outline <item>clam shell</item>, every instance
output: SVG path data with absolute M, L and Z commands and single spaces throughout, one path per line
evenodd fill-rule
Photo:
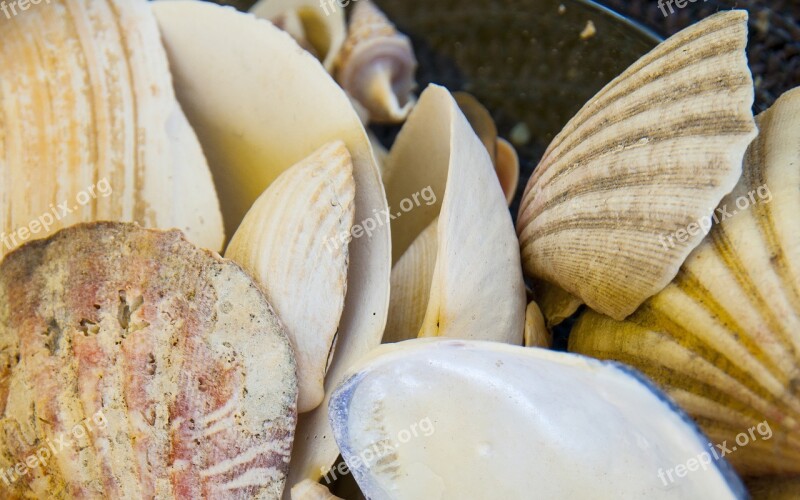
M 382 346 L 352 368 L 351 373 L 331 399 L 330 416 L 342 454 L 365 496 L 372 499 L 467 498 L 529 499 L 535 498 L 746 498 L 743 487 L 724 461 L 708 463 L 707 470 L 692 473 L 669 485 L 658 474 L 707 451 L 707 440 L 686 415 L 679 413 L 663 394 L 621 365 L 607 364 L 574 355 L 491 342 L 418 339 Z
M 217 181 L 226 223 L 233 234 L 250 206 L 282 172 L 311 154 L 324 144 L 338 140 L 344 142 L 352 158 L 355 183 L 355 220 L 358 224 L 386 211 L 386 199 L 367 135 L 347 96 L 335 83 L 316 59 L 298 46 L 291 37 L 267 22 L 233 10 L 203 2 L 187 1 L 156 2 L 153 6 L 172 67 L 177 95 L 197 132 Z M 386 322 L 391 264 L 389 224 L 376 227 L 369 236 L 354 238 L 349 244 L 350 262 L 347 279 L 348 288 L 337 340 L 336 353 L 326 376 L 326 396 L 341 378 L 345 369 L 380 342 Z M 336 460 L 339 452 L 332 438 L 324 405 L 300 417 L 288 482 L 290 486 L 305 479 L 318 480 Z
M 148 2 L 135 0 L 119 3 L 102 0 L 52 0 L 11 17 L 0 15 L 0 154 L 0 257 L 30 238 L 41 238 L 71 224 L 100 220 L 135 221 L 147 227 L 180 228 L 195 244 L 221 251 L 224 235 L 219 205 L 209 169 L 197 139 L 175 98 L 167 60 Z
M 569 349 L 585 354 L 624 361 L 643 371 L 664 388 L 700 425 L 716 443 L 735 443 L 739 434 L 761 425 L 768 439 L 758 438 L 727 457 L 743 475 L 800 474 L 800 399 L 797 389 L 800 373 L 800 227 L 797 217 L 800 208 L 800 88 L 783 95 L 774 106 L 757 118 L 761 133 L 748 150 L 742 179 L 717 211 L 721 221 L 686 261 L 672 284 L 642 305 L 626 322 L 618 322 L 593 312 L 587 312 L 573 329 Z
M 336 66 L 336 79 L 349 94 L 369 111 L 371 121 L 382 123 L 401 123 L 407 116 L 415 102 L 412 92 L 417 85 L 414 78 L 417 64 L 410 41 L 406 36 L 398 32 L 394 26 L 380 10 L 369 0 L 359 0 L 352 11 L 347 37 L 340 53 Z
M 622 320 L 648 298 L 664 288 L 673 279 L 687 256 L 702 241 L 703 233 L 691 234 L 683 244 L 665 249 L 660 240 L 709 214 L 738 181 L 744 152 L 757 132 L 750 109 L 753 102 L 753 84 L 744 53 L 747 39 L 747 14 L 744 10 L 718 13 L 668 39 L 625 71 L 589 101 L 553 140 L 525 189 L 517 224 L 525 273 L 552 282 L 600 312 Z
M 521 345 L 524 325 L 525 291 L 519 261 L 519 252 L 510 215 L 488 154 L 450 94 L 442 87 L 432 85 L 423 92 L 417 105 L 400 133 L 387 161 L 384 178 L 390 209 L 394 258 L 398 261 L 392 273 L 391 311 L 386 338 L 395 340 L 424 336 L 438 336 L 501 341 Z M 426 191 L 432 196 L 405 211 L 410 199 Z M 418 323 L 424 307 L 424 318 Z
M 2 498 L 280 498 L 288 471 L 296 420 L 297 377 L 294 356 L 285 329 L 256 284 L 237 265 L 187 242 L 179 231 L 148 231 L 133 224 L 98 223 L 73 226 L 46 239 L 33 242 L 6 256 L 0 267 L 0 462 L 3 474 Z M 31 457 L 43 459 L 32 466 Z M 15 467 L 19 475 L 7 476 Z
M 324 397 L 324 382 L 329 360 L 334 355 L 335 339 L 345 302 L 349 254 L 348 243 L 353 228 L 355 187 L 351 157 L 341 140 L 327 145 L 280 175 L 254 204 L 229 244 L 225 256 L 241 265 L 262 287 L 268 299 L 287 328 L 297 359 L 299 384 L 298 412 L 305 413 L 319 406 Z
M 336 61 L 347 35 L 344 10 L 335 5 L 331 10 L 327 2 L 325 10 L 318 0 L 260 0 L 248 11 L 259 18 L 273 21 L 294 20 L 293 24 L 296 28 L 287 30 L 299 42 L 306 42 L 330 73 L 333 69 Z M 299 30 L 296 22 L 299 18 L 300 23 Z

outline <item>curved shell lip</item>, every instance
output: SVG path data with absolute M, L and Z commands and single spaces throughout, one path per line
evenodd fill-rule
M 392 77 L 391 81 L 393 90 L 399 93 L 400 104 L 404 105 L 405 94 L 410 93 L 415 87 L 413 79 L 417 66 L 416 58 L 410 59 L 403 57 L 404 54 L 413 54 L 413 49 L 409 37 L 399 33 L 394 36 L 370 39 L 362 42 L 355 47 L 349 57 L 346 64 L 341 67 L 338 76 L 342 87 L 346 89 L 352 89 L 354 81 L 358 79 L 364 71 L 368 71 L 370 67 L 376 64 L 385 64 L 391 68 Z M 358 92 L 353 97 L 360 98 L 366 97 Z M 363 61 L 372 63 L 367 66 Z
M 360 382 L 368 376 L 371 367 L 402 357 L 407 351 L 396 351 L 396 346 L 406 344 L 411 351 L 421 350 L 429 346 L 439 349 L 466 349 L 485 350 L 519 355 L 521 354 L 560 363 L 565 362 L 590 369 L 594 367 L 610 367 L 630 377 L 652 393 L 667 409 L 677 415 L 688 427 L 702 448 L 706 448 L 709 442 L 695 421 L 649 379 L 643 374 L 631 366 L 615 361 L 606 361 L 568 352 L 558 352 L 544 349 L 524 348 L 507 344 L 480 340 L 459 340 L 443 338 L 419 338 L 392 344 L 383 344 L 358 362 L 355 368 L 332 393 L 329 403 L 329 417 L 336 441 L 339 445 L 343 455 L 351 454 L 355 451 L 348 447 L 349 437 L 349 429 L 346 424 L 349 416 L 349 404 Z M 714 466 L 730 489 L 733 496 L 738 499 L 745 500 L 749 498 L 746 487 L 724 456 L 714 461 Z M 369 469 L 361 462 L 350 468 L 360 485 L 365 481 L 374 487 L 376 483 L 370 480 Z

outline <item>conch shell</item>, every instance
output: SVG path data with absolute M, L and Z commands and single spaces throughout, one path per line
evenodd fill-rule
M 704 232 L 683 229 L 712 214 L 722 197 L 731 191 L 740 176 L 743 156 L 756 131 L 751 111 L 754 90 L 744 51 L 747 39 L 747 12 L 739 10 L 719 13 L 676 34 L 651 51 L 603 89 L 555 137 L 525 189 L 517 225 L 525 271 L 532 276 L 552 282 L 600 312 L 620 320 L 632 313 L 642 302 L 664 288 L 673 279 L 687 256 L 703 240 Z M 676 245 L 663 245 L 675 236 L 681 241 Z
M 800 98 L 800 88 L 785 94 L 757 119 L 761 133 L 751 146 L 746 157 L 743 176 L 733 192 L 723 200 L 717 212 L 721 220 L 687 260 L 671 285 L 649 300 L 623 323 L 589 311 L 579 320 L 570 337 L 570 350 L 594 356 L 619 360 L 635 366 L 663 387 L 699 424 L 716 443 L 738 444 L 739 449 L 727 457 L 742 475 L 800 474 L 800 396 L 797 390 L 800 372 L 800 220 Z
M 473 498 L 478 499 L 572 498 L 729 499 L 746 497 L 743 486 L 724 461 L 707 461 L 705 469 L 668 484 L 658 476 L 691 458 L 707 454 L 707 440 L 686 415 L 679 413 L 666 397 L 624 366 L 557 352 L 488 342 L 435 339 L 418 339 L 383 345 L 353 367 L 348 378 L 335 392 L 330 404 L 330 418 L 344 458 L 367 499 Z
M 412 92 L 416 86 L 414 76 L 417 64 L 410 41 L 406 36 L 398 32 L 394 26 L 378 8 L 369 0 L 359 0 L 352 12 L 348 33 L 337 63 L 336 79 L 353 98 L 369 111 L 370 121 L 381 123 L 401 123 L 407 116 L 415 102 Z
M 0 14 L 0 198 L 0 257 L 31 238 L 41 238 L 74 223 L 102 220 L 135 221 L 147 227 L 180 228 L 193 243 L 218 251 L 222 249 L 224 234 L 219 205 L 209 169 L 197 139 L 175 98 L 168 64 L 148 2 L 136 0 L 115 3 L 107 0 L 53 0 L 9 18 Z
M 232 235 L 252 205 L 279 175 L 326 144 L 338 140 L 344 142 L 352 158 L 355 187 L 355 222 L 374 220 L 375 214 L 387 212 L 386 199 L 367 135 L 347 96 L 335 83 L 316 59 L 297 45 L 291 37 L 266 21 L 209 3 L 190 1 L 171 1 L 153 3 L 175 79 L 176 93 L 200 139 L 217 182 L 226 223 Z M 347 293 L 337 338 L 336 352 L 326 375 L 326 399 L 318 409 L 300 416 L 288 483 L 290 487 L 304 479 L 318 480 L 335 461 L 339 453 L 331 434 L 326 412 L 328 392 L 340 381 L 345 370 L 367 352 L 380 343 L 386 322 L 391 264 L 389 228 L 387 223 L 350 240 Z
M 349 253 L 347 241 L 342 235 L 350 236 L 353 224 L 355 187 L 351 157 L 341 140 L 327 145 L 279 176 L 253 205 L 228 246 L 226 257 L 240 264 L 262 286 L 269 301 L 287 328 L 297 357 L 299 384 L 298 412 L 304 413 L 318 407 L 324 397 L 324 380 L 329 361 L 334 355 L 335 339 L 345 302 Z
M 442 87 L 431 85 L 424 92 L 399 135 L 387 161 L 384 179 L 391 209 L 394 257 L 397 261 L 392 273 L 392 293 L 385 341 L 438 336 L 501 341 L 519 345 L 522 341 L 525 309 L 525 291 L 520 268 L 518 248 L 510 215 L 488 154 L 450 94 Z M 409 200 L 426 191 L 433 194 L 430 202 L 416 206 Z M 414 208 L 403 212 L 408 205 Z
M 260 0 L 248 11 L 259 18 L 269 20 L 288 33 L 302 46 L 318 57 L 329 72 L 333 71 L 338 55 L 344 43 L 347 33 L 344 10 L 334 3 L 325 2 L 321 5 L 319 0 Z
M 0 266 L 0 457 L 2 498 L 181 498 L 278 499 L 284 488 L 295 430 L 297 387 L 295 359 L 286 331 L 258 287 L 239 266 L 189 243 L 179 231 L 145 230 L 133 224 L 97 223 L 73 226 L 8 254 Z

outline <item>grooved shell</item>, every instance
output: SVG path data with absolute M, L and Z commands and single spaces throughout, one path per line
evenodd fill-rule
M 380 10 L 369 0 L 359 0 L 352 12 L 347 37 L 341 51 L 336 67 L 336 79 L 351 96 L 369 111 L 370 121 L 382 123 L 398 123 L 404 120 L 412 108 L 415 100 L 412 92 L 416 86 L 415 77 L 417 62 L 409 39 L 397 31 L 394 26 Z
M 394 257 L 397 261 L 392 273 L 392 291 L 389 317 L 385 339 L 394 341 L 423 336 L 492 340 L 521 345 L 524 327 L 525 291 L 519 261 L 519 252 L 512 221 L 503 194 L 487 152 L 448 91 L 432 84 L 423 93 L 400 133 L 387 161 L 384 180 L 390 204 Z
M 174 498 L 279 499 L 286 479 L 296 423 L 297 378 L 293 352 L 285 329 L 256 284 L 235 264 L 189 243 L 179 231 L 149 231 L 133 224 L 97 223 L 73 226 L 8 254 L 0 266 L 0 463 L 4 476 L 22 464 L 31 468 L 0 486 L 3 498 Z M 41 457 L 45 463 L 32 466 L 30 457 Z
M 720 222 L 686 261 L 674 281 L 622 323 L 589 311 L 577 323 L 570 337 L 570 350 L 629 363 L 659 383 L 700 425 L 715 443 L 739 444 L 739 449 L 727 457 L 743 475 L 800 474 L 800 397 L 797 390 L 800 373 L 800 219 L 800 88 L 781 97 L 774 106 L 758 117 L 761 133 L 748 150 L 742 177 L 734 191 L 724 199 L 716 212 Z M 753 433 L 742 446 L 740 433 L 748 434 Z
M 532 276 L 553 282 L 599 312 L 622 320 L 648 298 L 664 288 L 674 278 L 681 264 L 705 235 L 700 231 L 686 232 L 687 227 L 708 216 L 739 179 L 744 152 L 756 133 L 752 114 L 753 84 L 744 51 L 747 40 L 747 11 L 729 11 L 715 15 L 672 36 L 634 64 L 592 98 L 553 140 L 525 189 L 517 225 L 525 271 Z M 671 237 L 680 239 L 682 244 L 665 248 L 661 242 Z
M 9 18 L 0 14 L 0 197 L 0 257 L 30 238 L 41 238 L 74 223 L 102 220 L 136 221 L 146 227 L 181 228 L 194 243 L 218 251 L 223 247 L 224 234 L 218 199 L 205 156 L 174 95 L 168 63 L 148 1 L 113 2 L 106 0 L 53 0 Z
M 358 224 L 386 211 L 386 199 L 367 135 L 347 96 L 335 83 L 316 59 L 297 45 L 291 37 L 266 21 L 206 2 L 186 1 L 169 1 L 153 3 L 176 82 L 176 93 L 200 139 L 217 182 L 226 223 L 233 234 L 254 202 L 280 174 L 327 143 L 338 140 L 344 142 L 352 158 L 355 184 L 355 220 Z M 380 343 L 386 322 L 391 264 L 389 228 L 383 225 L 349 243 L 350 262 L 347 279 L 347 293 L 337 339 L 336 352 L 326 376 L 326 398 L 347 367 Z M 300 416 L 288 482 L 291 487 L 304 479 L 318 480 L 335 461 L 339 453 L 331 434 L 324 405 Z
M 229 244 L 226 257 L 240 264 L 262 286 L 268 299 L 287 328 L 297 359 L 300 390 L 297 412 L 304 413 L 318 407 L 324 397 L 324 380 L 329 360 L 334 354 L 335 342 L 346 294 L 349 251 L 348 242 L 353 224 L 355 186 L 350 155 L 342 142 L 338 141 L 327 145 L 281 174 L 254 204 Z

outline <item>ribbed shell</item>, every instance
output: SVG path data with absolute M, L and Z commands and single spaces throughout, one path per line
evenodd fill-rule
M 5 474 L 22 463 L 31 469 L 0 484 L 2 498 L 174 498 L 279 499 L 284 486 L 295 431 L 297 386 L 296 367 L 288 335 L 256 284 L 236 265 L 188 243 L 178 231 L 151 231 L 132 224 L 96 223 L 76 225 L 9 254 L 0 267 L 0 466 Z M 44 464 L 31 465 L 30 457 L 42 456 Z
M 0 256 L 27 239 L 44 237 L 59 229 L 80 222 L 100 220 L 135 221 L 147 227 L 182 229 L 195 244 L 221 251 L 224 236 L 219 205 L 209 169 L 197 139 L 175 99 L 166 56 L 148 3 L 142 0 L 120 1 L 98 0 L 53 0 L 34 5 L 10 18 L 0 14 L 0 136 L 0 235 L 13 236 L 0 245 Z
M 756 131 L 750 109 L 753 101 L 753 84 L 744 54 L 747 37 L 746 11 L 731 11 L 718 14 L 673 36 L 637 62 L 597 94 L 554 139 L 525 189 L 517 226 L 526 273 L 553 282 L 599 311 L 621 320 L 632 312 L 646 299 L 666 287 L 688 255 L 701 242 L 703 234 L 692 235 L 686 243 L 665 250 L 659 240 L 712 213 L 714 207 L 732 189 L 740 175 L 742 158 Z
M 687 260 L 673 282 L 667 288 L 646 302 L 626 322 L 618 322 L 593 312 L 587 312 L 572 331 L 570 350 L 602 358 L 616 359 L 630 364 L 651 377 L 694 417 L 715 443 L 734 443 L 738 434 L 767 421 L 773 435 L 768 439 L 758 438 L 727 457 L 743 475 L 800 473 L 800 257 L 800 134 L 800 89 L 784 95 L 771 109 L 759 116 L 760 135 L 748 151 L 743 176 L 733 193 L 724 199 L 717 213 L 722 220 Z
M 329 361 L 333 354 L 346 294 L 350 242 L 355 209 L 355 184 L 350 154 L 342 141 L 337 141 L 326 145 L 310 156 L 282 173 L 253 205 L 231 241 L 225 255 L 242 266 L 262 287 L 268 299 L 287 328 L 297 357 L 300 391 L 297 411 L 304 413 L 317 407 L 324 398 L 324 381 Z

